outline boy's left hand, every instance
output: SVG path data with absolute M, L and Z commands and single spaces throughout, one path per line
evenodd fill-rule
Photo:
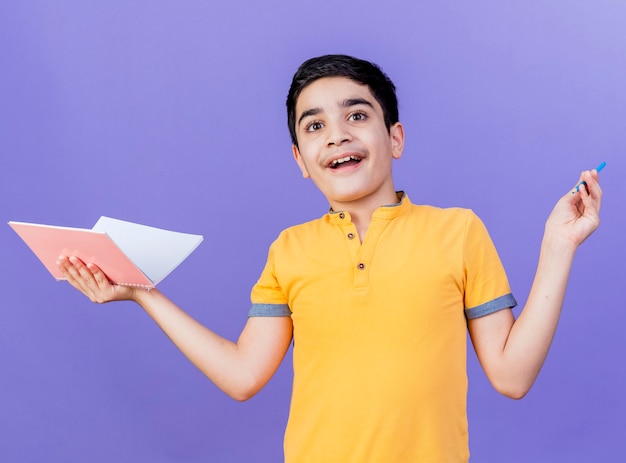
M 550 235 L 557 239 L 562 240 L 564 244 L 571 244 L 577 247 L 599 226 L 600 220 L 599 216 L 602 194 L 598 179 L 598 173 L 594 170 L 582 172 L 578 183 L 578 192 L 576 186 L 562 197 L 557 203 L 546 222 L 546 235 Z

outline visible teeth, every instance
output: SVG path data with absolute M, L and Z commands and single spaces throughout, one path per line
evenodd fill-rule
M 351 160 L 355 160 L 358 161 L 358 158 L 357 158 L 353 156 L 346 156 L 346 157 L 332 161 L 331 166 L 334 167 L 338 165 Z

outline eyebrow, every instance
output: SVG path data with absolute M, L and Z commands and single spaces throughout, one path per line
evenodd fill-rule
M 365 105 L 374 108 L 373 104 L 369 101 L 363 98 L 351 98 L 343 100 L 340 107 L 347 108 L 358 105 Z M 314 116 L 322 112 L 322 108 L 313 108 L 303 111 L 298 120 L 298 124 L 299 126 L 303 119 L 310 116 Z

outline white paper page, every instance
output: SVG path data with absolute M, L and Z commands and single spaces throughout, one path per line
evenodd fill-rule
M 204 238 L 198 235 L 176 232 L 102 216 L 92 229 L 106 232 L 126 255 L 132 260 L 155 285 L 161 281 L 191 254 Z

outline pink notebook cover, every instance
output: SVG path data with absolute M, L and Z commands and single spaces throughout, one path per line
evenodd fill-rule
M 130 286 L 139 286 L 153 289 L 154 285 L 133 263 L 119 248 L 106 233 L 92 230 L 14 222 L 8 223 L 24 241 L 52 275 L 58 280 L 65 280 L 56 263 L 60 255 L 76 256 L 86 263 L 96 263 L 113 283 Z

